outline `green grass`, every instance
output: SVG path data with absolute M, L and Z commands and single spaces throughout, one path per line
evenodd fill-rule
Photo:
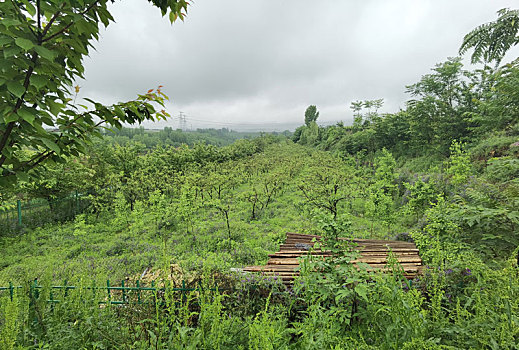
M 459 200 L 470 184 L 452 185 L 445 176 L 431 176 L 436 192 L 455 193 L 434 205 L 428 204 L 418 212 L 408 211 L 402 194 L 395 194 L 391 206 L 383 211 L 367 211 L 369 195 L 382 183 L 375 168 L 353 169 L 327 153 L 291 144 L 276 143 L 250 157 L 219 165 L 206 165 L 212 170 L 196 167 L 171 180 L 174 189 L 168 196 L 155 193 L 135 202 L 133 212 L 122 195 L 116 197 L 111 210 L 100 213 L 86 213 L 67 223 L 46 225 L 19 235 L 0 238 L 0 286 L 7 286 L 11 282 L 25 286 L 36 278 L 43 285 L 66 283 L 80 286 L 103 285 L 109 278 L 114 285 L 127 278 L 130 285 L 148 268 L 159 282 L 174 268 L 180 279 L 196 280 L 208 286 L 220 283 L 235 290 L 193 294 L 187 303 L 181 303 L 177 294 L 160 294 L 158 305 L 100 306 L 86 290 L 71 291 L 62 303 L 53 306 L 45 302 L 49 291 L 44 289 L 39 300 L 29 300 L 28 290 L 20 291 L 11 303 L 6 292 L 0 292 L 0 344 L 16 343 L 28 348 L 47 347 L 51 349 L 75 348 L 160 349 L 424 349 L 489 348 L 513 349 L 519 340 L 519 282 L 514 259 L 505 259 L 495 264 L 478 253 L 484 243 L 471 241 L 472 234 L 483 228 L 476 223 L 466 228 L 456 214 L 472 203 L 470 198 Z M 426 263 L 432 267 L 410 286 L 397 272 L 369 276 L 337 260 L 312 265 L 289 293 L 262 280 L 259 286 L 249 282 L 245 276 L 231 277 L 229 268 L 265 264 L 269 253 L 277 251 L 287 231 L 316 234 L 330 230 L 329 222 L 346 229 L 341 234 L 364 238 L 392 238 L 400 233 L 412 233 Z M 339 201 L 337 220 L 325 209 L 316 210 L 318 200 L 328 200 L 318 189 L 327 181 L 338 184 L 348 194 L 349 183 L 358 183 L 353 201 Z M 266 208 L 257 211 L 255 220 L 251 218 L 252 204 L 250 195 L 255 187 L 260 199 L 264 179 L 283 179 L 283 183 Z M 306 180 L 320 196 L 313 202 L 303 195 L 301 187 Z M 216 198 L 215 184 L 223 186 L 220 200 Z M 228 210 L 230 236 L 222 208 Z M 489 185 L 480 177 L 482 189 Z M 405 179 L 415 179 L 411 171 Z M 514 191 L 504 193 L 512 198 Z M 486 198 L 482 191 L 477 198 Z

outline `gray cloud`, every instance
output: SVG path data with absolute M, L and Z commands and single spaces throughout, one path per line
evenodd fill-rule
M 322 123 L 340 120 L 347 122 L 352 119 L 348 106 L 353 99 L 385 98 L 384 112 L 395 111 L 404 106 L 406 85 L 416 82 L 436 64 L 456 54 L 464 34 L 480 24 L 495 19 L 497 9 L 514 6 L 513 0 L 478 1 L 470 0 L 453 0 L 329 1 L 292 0 L 278 1 L 244 0 L 195 1 L 184 23 L 169 24 L 168 19 L 160 17 L 160 11 L 143 0 L 116 2 L 111 8 L 117 23 L 109 25 L 86 62 L 86 80 L 81 82 L 81 96 L 92 97 L 107 103 L 133 98 L 137 94 L 162 84 L 173 102 L 167 106 L 173 116 L 182 111 L 188 115 L 188 125 L 209 127 L 258 128 L 263 125 L 278 129 L 302 124 L 305 107 L 315 103 L 320 110 Z M 177 126 L 177 120 L 173 120 L 152 127 Z M 517 49 L 511 55 L 518 55 Z

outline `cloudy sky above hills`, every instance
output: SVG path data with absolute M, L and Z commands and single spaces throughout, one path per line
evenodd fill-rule
M 168 110 L 173 117 L 167 122 L 144 125 L 151 128 L 178 127 L 178 113 L 185 112 L 188 127 L 278 130 L 292 129 L 303 123 L 305 108 L 314 103 L 320 111 L 320 124 L 330 124 L 341 120 L 349 124 L 352 118 L 349 106 L 352 100 L 384 98 L 383 112 L 394 112 L 406 105 L 405 86 L 416 82 L 436 64 L 456 55 L 464 35 L 478 25 L 496 19 L 496 10 L 517 5 L 515 0 L 348 0 L 311 1 L 307 0 L 195 0 L 185 21 L 171 25 L 167 19 L 161 17 L 159 10 L 143 0 L 130 0 L 115 2 L 111 7 L 116 22 L 108 27 L 86 61 L 86 80 L 81 82 L 81 97 L 89 97 L 108 103 L 130 99 L 161 84 L 171 99 Z M 519 51 L 516 47 L 507 58 L 519 57 Z

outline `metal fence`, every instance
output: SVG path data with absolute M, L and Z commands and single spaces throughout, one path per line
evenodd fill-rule
M 188 287 L 184 279 L 182 282 L 182 287 L 160 287 L 156 286 L 156 282 L 151 282 L 151 286 L 147 287 L 141 286 L 140 281 L 136 281 L 133 286 L 128 286 L 125 281 L 121 281 L 119 285 L 114 285 L 107 279 L 106 285 L 98 286 L 94 283 L 90 286 L 80 286 L 68 285 L 66 281 L 61 285 L 44 286 L 39 284 L 36 279 L 26 286 L 16 285 L 16 286 L 11 283 L 6 287 L 0 287 L 0 292 L 8 292 L 12 302 L 16 291 L 25 289 L 28 293 L 29 299 L 33 301 L 42 298 L 41 294 L 44 289 L 48 292 L 48 298 L 45 300 L 49 303 L 60 303 L 69 295 L 69 291 L 74 290 L 90 291 L 92 297 L 97 303 L 102 304 L 124 305 L 125 304 L 143 304 L 156 303 L 157 295 L 162 295 L 167 292 L 178 293 L 182 301 L 186 301 L 190 292 L 216 291 L 218 287 L 205 288 L 200 284 L 197 288 Z
M 68 196 L 63 198 L 51 200 L 41 199 L 35 199 L 27 201 L 17 200 L 16 203 L 9 203 L 8 205 L 0 206 L 0 234 L 19 232 L 25 228 L 34 228 L 50 222 L 56 222 L 69 220 L 85 210 L 88 205 L 88 201 L 85 196 L 76 191 Z

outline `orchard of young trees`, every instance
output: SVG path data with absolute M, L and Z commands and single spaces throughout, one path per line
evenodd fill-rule
M 406 89 L 411 96 L 404 110 L 381 115 L 382 99 L 352 102 L 353 124 L 321 127 L 316 104 L 301 112 L 301 125 L 293 134 L 252 135 L 224 130 L 201 130 L 189 133 L 167 129 L 157 132 L 123 128 L 114 134 L 101 132 L 102 122 L 114 126 L 156 117 L 154 111 L 166 98 L 158 88 L 141 95 L 137 100 L 106 107 L 94 102 L 92 109 L 78 110 L 69 100 L 72 77 L 82 73 L 81 60 L 101 24 L 111 20 L 104 1 L 23 1 L 0 3 L 1 83 L 0 144 L 1 157 L 0 211 L 11 210 L 16 200 L 38 199 L 50 203 L 45 212 L 34 215 L 53 218 L 39 226 L 0 227 L 0 288 L 0 338 L 1 349 L 517 349 L 519 342 L 519 61 L 503 62 L 504 53 L 518 42 L 518 11 L 500 10 L 497 20 L 477 28 L 465 37 L 460 54 L 471 53 L 477 68 L 465 68 L 460 58 L 449 58 Z M 301 258 L 299 276 L 288 289 L 276 278 L 241 273 L 240 267 L 264 264 L 283 241 L 286 231 L 323 235 L 323 248 L 336 254 L 325 259 Z M 338 237 L 405 240 L 415 242 L 425 266 L 421 276 L 407 281 L 396 259 L 390 256 L 386 271 L 379 273 L 350 263 L 359 253 Z M 60 207 L 52 204 L 77 191 L 87 205 L 73 218 L 59 219 Z M 188 2 L 153 0 L 153 4 L 172 19 L 183 18 Z M 140 286 L 148 289 L 102 291 L 108 285 Z M 124 305 L 110 304 L 113 300 L 129 300 Z M 69 57 L 63 43 L 73 45 Z M 76 289 L 58 289 L 51 287 L 67 285 Z

